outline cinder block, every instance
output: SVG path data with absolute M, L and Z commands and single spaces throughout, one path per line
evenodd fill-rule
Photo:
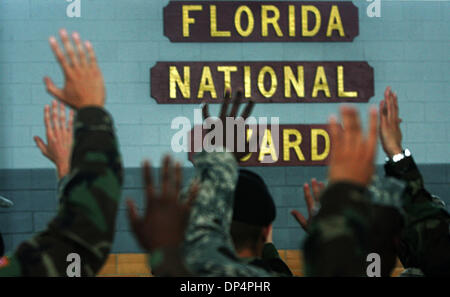
M 429 103 L 425 105 L 425 120 L 428 122 L 444 122 L 448 123 L 450 120 L 449 116 L 450 112 L 450 104 L 448 103 Z
M 0 169 L 0 189 L 7 190 L 15 190 L 28 189 L 31 185 L 31 171 L 27 169 L 10 170 Z
M 287 212 L 285 208 L 277 208 L 276 218 L 274 222 L 273 223 L 273 227 L 278 228 L 286 228 L 287 226 L 287 216 L 286 214 Z
M 11 251 L 13 251 L 20 245 L 26 241 L 32 238 L 35 234 L 33 233 L 17 233 L 12 235 L 12 247 Z
M 56 212 L 37 212 L 33 214 L 34 228 L 32 229 L 36 232 L 40 232 L 45 230 L 50 222 L 55 218 L 56 214 Z
M 392 60 L 394 56 L 396 60 L 402 59 L 404 55 L 404 43 L 397 41 L 375 42 L 368 42 L 370 41 L 364 43 L 364 53 L 365 57 L 375 60 L 381 61 Z
M 30 193 L 32 210 L 37 211 L 55 211 L 58 209 L 60 202 L 58 199 L 57 195 L 56 190 L 47 191 L 39 190 L 31 190 Z
M 119 44 L 118 49 L 118 57 L 119 61 L 129 62 L 130 61 L 151 61 L 158 57 L 159 53 L 159 46 L 158 42 L 128 42 Z
M 0 212 L 2 212 L 7 213 L 12 215 L 12 213 L 17 212 L 29 211 L 33 209 L 32 204 L 31 196 L 31 192 L 27 190 L 9 191 L 0 190 L 0 195 L 8 199 L 14 203 L 14 206 L 11 208 L 0 208 Z M 1 233 L 1 228 L 0 231 Z
M 1 96 L 0 104 L 3 105 L 30 104 L 32 96 L 31 95 L 31 86 L 28 84 L 2 84 L 0 87 L 1 88 L 0 92 Z M 12 122 L 6 122 L 7 125 Z M 1 75 L 1 69 L 0 71 L 0 77 Z
M 113 254 L 114 253 L 142 253 L 144 252 L 139 246 L 134 237 L 134 235 L 130 232 L 116 232 L 114 242 L 112 249 Z
M 129 231 L 130 229 L 130 228 L 127 211 L 120 211 L 117 213 L 116 222 L 116 230 L 119 231 Z
M 33 231 L 32 220 L 32 214 L 29 212 L 15 212 L 11 213 L 0 213 L 0 225 L 2 229 L 2 232 L 7 233 L 18 233 L 31 232 Z
M 427 143 L 427 163 L 438 164 L 446 163 L 450 163 L 450 155 L 448 154 L 450 145 L 449 143 Z
M 289 236 L 288 229 L 284 228 L 273 228 L 273 242 L 275 246 L 279 249 L 285 249 L 288 247 L 289 243 Z
M 243 60 L 243 48 L 242 44 L 228 43 L 230 44 L 220 43 L 205 43 L 201 45 L 201 59 L 204 61 L 239 61 Z
M 29 1 L 25 0 L 3 0 L 1 4 L 0 5 L 0 20 L 6 20 L 10 19 L 15 20 L 21 20 L 28 19 L 30 16 L 30 5 Z
M 448 125 L 444 123 L 408 123 L 407 128 L 407 136 L 406 140 L 409 142 L 441 142 L 447 140 L 447 133 Z

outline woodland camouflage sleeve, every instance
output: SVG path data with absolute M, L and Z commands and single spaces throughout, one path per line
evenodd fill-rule
M 397 162 L 389 162 L 385 164 L 385 169 L 386 175 L 394 177 L 404 181 L 408 184 L 402 199 L 403 208 L 405 213 L 405 227 L 403 228 L 400 252 L 399 257 L 405 268 L 413 267 L 420 268 L 426 276 L 450 275 L 450 237 L 449 230 L 450 216 L 446 209 L 433 201 L 432 196 L 425 189 L 422 177 L 412 157 L 407 157 Z
M 321 209 L 314 218 L 310 226 L 308 235 L 304 243 L 305 273 L 306 276 L 365 276 L 366 259 L 368 252 L 367 250 L 370 243 L 369 233 L 370 229 L 370 205 L 368 197 L 364 194 L 365 188 L 349 183 L 338 183 L 330 185 L 326 188 L 321 197 Z
M 46 230 L 20 245 L 13 255 L 0 260 L 0 276 L 65 276 L 68 265 L 67 256 L 72 253 L 79 254 L 81 261 L 81 276 L 94 276 L 102 266 L 112 246 L 116 215 L 121 194 L 122 174 L 122 163 L 114 131 L 111 117 L 103 109 L 90 107 L 79 110 L 75 122 L 74 144 L 71 163 L 71 171 L 63 188 L 60 207 L 57 215 L 50 223 Z

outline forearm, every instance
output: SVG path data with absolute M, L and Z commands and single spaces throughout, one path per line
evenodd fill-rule
M 397 178 L 407 182 L 407 188 L 402 198 L 403 206 L 405 213 L 405 225 L 402 236 L 402 241 L 400 246 L 399 257 L 405 267 L 413 267 L 420 268 L 427 275 L 441 275 L 450 274 L 450 241 L 449 229 L 450 217 L 447 211 L 432 200 L 430 193 L 425 190 L 422 177 L 412 157 L 407 157 L 400 161 L 395 163 L 387 163 L 385 166 L 386 174 Z
M 196 178 L 200 183 L 200 190 L 192 208 L 186 239 L 189 242 L 200 236 L 208 236 L 214 233 L 214 236 L 218 235 L 226 240 L 230 239 L 229 233 L 232 217 L 232 213 L 234 197 L 234 192 L 238 176 L 237 163 L 232 154 L 226 152 L 218 153 L 209 153 L 203 152 L 196 155 L 194 160 L 194 164 L 196 168 Z
M 61 205 L 56 218 L 51 221 L 47 229 L 30 240 L 21 244 L 11 259 L 12 265 L 20 268 L 20 274 L 26 276 L 66 276 L 66 269 L 71 262 L 67 262 L 67 255 L 75 253 L 80 256 L 81 272 L 83 276 L 94 276 L 102 266 L 110 250 L 113 239 L 116 214 L 121 193 L 122 173 L 122 166 L 110 116 L 100 108 L 86 108 L 79 111 L 75 123 L 75 143 L 72 156 L 71 165 L 72 170 L 67 178 L 67 182 L 61 192 Z

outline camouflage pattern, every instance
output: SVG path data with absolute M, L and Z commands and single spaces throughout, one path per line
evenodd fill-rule
M 61 189 L 60 204 L 58 214 L 49 224 L 46 230 L 21 244 L 13 254 L 0 258 L 0 276 L 67 276 L 66 271 L 71 262 L 67 262 L 67 256 L 72 253 L 77 253 L 81 259 L 81 276 L 94 276 L 103 265 L 112 246 L 117 209 L 121 194 L 121 186 L 123 178 L 122 162 L 114 132 L 112 118 L 101 108 L 88 107 L 78 111 L 74 124 L 74 144 L 71 161 L 71 171 Z
M 190 219 L 185 238 L 184 247 L 184 255 L 186 266 L 193 275 L 198 276 L 237 277 L 241 276 L 266 277 L 272 275 L 262 269 L 248 264 L 239 258 L 235 251 L 230 234 L 234 196 L 234 192 L 238 177 L 238 165 L 233 155 L 227 152 L 202 152 L 194 155 L 194 164 L 196 168 L 196 177 L 200 182 L 200 190 L 191 211 Z
M 342 182 L 329 185 L 321 195 L 321 207 L 318 213 L 313 219 L 309 228 L 309 233 L 304 242 L 303 246 L 305 262 L 304 272 L 306 276 L 367 276 L 366 270 L 368 265 L 367 256 L 372 253 L 379 253 L 382 263 L 381 275 L 388 276 L 395 264 L 395 236 L 399 233 L 402 222 L 400 201 L 405 185 L 391 179 L 381 179 L 374 178 L 373 183 L 368 189 L 354 184 Z M 400 226 L 395 229 L 391 226 Z
M 425 276 L 450 276 L 450 216 L 444 205 L 434 197 L 425 189 L 422 177 L 411 155 L 397 162 L 386 162 L 385 168 L 386 175 L 405 181 L 407 184 L 406 190 L 402 200 L 402 204 L 404 211 L 405 225 L 402 231 L 401 242 L 398 254 L 402 263 L 405 268 L 416 268 L 408 270 L 415 272 L 414 275 L 421 275 L 416 270 L 421 270 Z

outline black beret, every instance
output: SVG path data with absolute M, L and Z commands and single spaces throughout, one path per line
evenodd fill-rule
M 272 197 L 263 179 L 258 175 L 253 172 L 242 169 L 239 172 L 238 182 L 235 190 L 235 194 L 233 214 L 233 221 L 244 223 L 251 225 L 264 227 L 270 225 L 275 220 L 276 214 L 276 208 Z

